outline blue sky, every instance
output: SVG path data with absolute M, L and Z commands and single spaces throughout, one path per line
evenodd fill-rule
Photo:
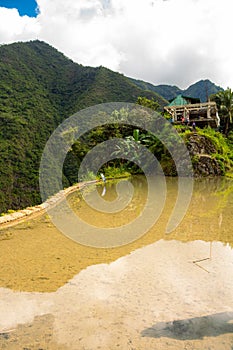
M 36 17 L 37 13 L 36 8 L 37 10 L 37 5 L 36 1 L 32 0 L 0 0 L 0 7 L 11 8 L 9 9 L 14 8 L 18 9 L 20 16 L 27 15 L 30 17 Z
M 161 84 L 177 85 L 181 88 L 185 88 L 201 79 L 209 79 L 224 88 L 233 87 L 233 77 L 232 60 L 233 54 L 232 35 L 233 31 L 232 10 L 233 0 L 104 0 L 0 0 L 0 44 L 39 39 L 48 43 L 76 62 L 88 66 L 96 67 L 101 65 L 130 77 L 147 81 L 156 85 Z M 35 13 L 38 4 L 38 14 Z M 12 9 L 15 6 L 18 10 Z

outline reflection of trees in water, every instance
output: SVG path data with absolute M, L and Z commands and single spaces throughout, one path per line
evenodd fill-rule
M 220 178 L 215 178 L 199 179 L 195 181 L 193 193 L 191 202 L 186 215 L 184 219 L 176 231 L 171 234 L 167 239 L 176 239 L 184 241 L 200 240 L 209 241 L 219 241 L 229 243 L 233 247 L 233 238 L 230 231 L 232 226 L 233 196 L 233 182 L 231 179 L 218 177 Z M 170 193 L 174 192 L 174 188 Z M 173 199 L 174 193 L 171 198 Z
M 143 210 L 147 199 L 147 182 L 146 177 L 139 175 L 138 176 L 134 176 L 127 179 L 121 179 L 109 180 L 104 183 L 95 184 L 84 188 L 80 191 L 77 191 L 71 194 L 68 198 L 69 205 L 81 219 L 89 223 L 98 227 L 115 227 L 127 224 L 138 217 Z M 121 189 L 117 188 L 117 183 L 127 181 L 132 185 L 133 189 L 132 200 L 129 195 L 129 203 L 125 205 L 122 210 L 114 212 L 106 212 L 92 208 L 85 200 L 85 196 L 89 196 L 90 199 L 94 193 L 95 188 L 100 196 L 104 201 L 111 203 L 115 201 L 122 200 L 126 197 L 126 193 Z M 98 208 L 97 204 L 96 208 Z
M 193 193 L 191 202 L 185 217 L 176 230 L 170 234 L 164 235 L 165 228 L 172 211 L 177 196 L 178 182 L 178 178 L 167 178 L 167 198 L 166 205 L 159 220 L 151 231 L 153 235 L 153 242 L 163 238 L 167 240 L 174 239 L 182 241 L 204 240 L 205 241 L 220 241 L 225 243 L 229 243 L 233 248 L 233 238 L 231 233 L 233 204 L 233 182 L 231 179 L 218 177 L 220 178 L 213 178 L 199 179 L 195 180 Z M 116 226 L 123 224 L 140 214 L 144 207 L 147 196 L 147 181 L 145 177 L 141 176 L 135 176 L 129 179 L 134 189 L 133 198 L 122 212 L 114 215 L 101 213 L 98 220 L 96 212 L 88 208 L 87 204 L 83 201 L 79 192 L 74 193 L 70 199 L 70 204 L 81 217 L 90 217 L 95 219 L 99 222 L 104 222 L 111 226 L 113 222 L 110 218 L 113 218 Z M 105 185 L 107 190 L 103 199 L 110 202 L 116 200 L 117 196 L 116 186 L 117 182 L 122 180 L 108 181 Z M 97 187 L 100 197 L 103 190 L 103 183 Z M 85 190 L 92 192 L 91 186 Z
M 212 178 L 214 179 L 207 179 L 198 181 L 195 185 L 194 200 L 198 203 L 194 203 L 198 208 L 201 203 L 206 203 L 206 208 L 201 207 L 200 214 L 201 217 L 214 217 L 214 215 L 222 214 L 222 210 L 224 210 L 227 206 L 229 199 L 233 192 L 233 181 L 226 178 L 216 178 L 218 179 Z

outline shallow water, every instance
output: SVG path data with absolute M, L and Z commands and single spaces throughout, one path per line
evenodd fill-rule
M 148 232 L 135 241 L 120 247 L 103 249 L 80 245 L 60 233 L 54 226 L 48 216 L 44 215 L 1 231 L 0 242 L 1 253 L 0 258 L 0 349 L 72 349 L 76 350 L 115 349 L 200 349 L 233 350 L 233 236 L 232 232 L 233 210 L 233 181 L 225 178 L 196 180 L 191 202 L 185 217 L 176 230 L 170 234 L 165 234 L 165 229 L 177 196 L 177 179 L 167 179 L 167 191 L 166 204 L 158 221 Z M 131 180 L 136 191 L 126 210 L 118 213 L 108 214 L 98 213 L 87 206 L 79 192 L 71 194 L 68 200 L 70 205 L 81 218 L 98 227 L 118 227 L 129 223 L 139 215 L 146 201 L 147 185 L 145 178 L 137 177 Z M 103 198 L 110 203 L 117 198 L 115 183 L 108 183 Z M 88 195 L 90 200 L 93 194 L 92 188 L 88 188 Z M 98 186 L 98 192 L 103 195 L 103 186 Z

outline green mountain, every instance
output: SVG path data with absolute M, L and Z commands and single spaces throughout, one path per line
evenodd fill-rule
M 193 97 L 198 98 L 202 101 L 200 102 L 206 102 L 208 99 L 210 95 L 215 94 L 220 91 L 224 89 L 216 85 L 209 80 L 207 79 L 205 80 L 201 80 L 192 85 L 182 92 L 183 94 L 184 95 Z
M 132 79 L 134 78 L 129 78 L 132 82 L 133 83 L 142 89 L 148 91 L 152 91 L 157 93 L 162 96 L 167 100 L 170 100 L 174 98 L 178 95 L 182 93 L 182 90 L 180 89 L 176 86 L 172 86 L 163 84 L 159 85 L 154 85 L 150 83 L 140 80 Z
M 166 100 L 153 91 L 147 91 L 136 85 L 126 77 L 103 67 L 93 68 L 80 65 L 73 62 L 48 44 L 39 41 L 25 42 L 0 46 L 0 150 L 1 154 L 0 163 L 0 213 L 10 209 L 16 209 L 36 204 L 40 202 L 38 179 L 38 171 L 42 152 L 46 142 L 53 130 L 67 117 L 81 109 L 97 104 L 107 102 L 136 102 L 138 96 L 144 96 L 148 98 L 154 98 L 162 107 L 167 104 Z
M 198 98 L 203 102 L 207 101 L 209 96 L 213 94 L 215 94 L 219 91 L 224 90 L 219 86 L 215 85 L 214 83 L 207 79 L 205 80 L 201 80 L 193 84 L 186 89 L 183 90 L 176 86 L 164 85 L 155 85 L 140 80 L 136 80 L 131 78 L 129 78 L 132 82 L 142 89 L 155 92 L 164 97 L 165 99 L 170 100 L 174 99 L 177 95 L 181 94 L 187 96 Z

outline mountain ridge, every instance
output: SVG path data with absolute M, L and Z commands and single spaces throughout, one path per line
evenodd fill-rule
M 138 86 L 146 90 L 150 90 L 156 92 L 162 96 L 169 101 L 173 99 L 180 94 L 191 97 L 195 98 L 199 98 L 201 102 L 206 102 L 211 95 L 223 90 L 223 88 L 208 80 L 210 79 L 200 80 L 192 84 L 186 89 L 181 89 L 174 85 L 162 84 L 158 85 L 154 85 L 150 83 L 132 78 L 128 78 Z

